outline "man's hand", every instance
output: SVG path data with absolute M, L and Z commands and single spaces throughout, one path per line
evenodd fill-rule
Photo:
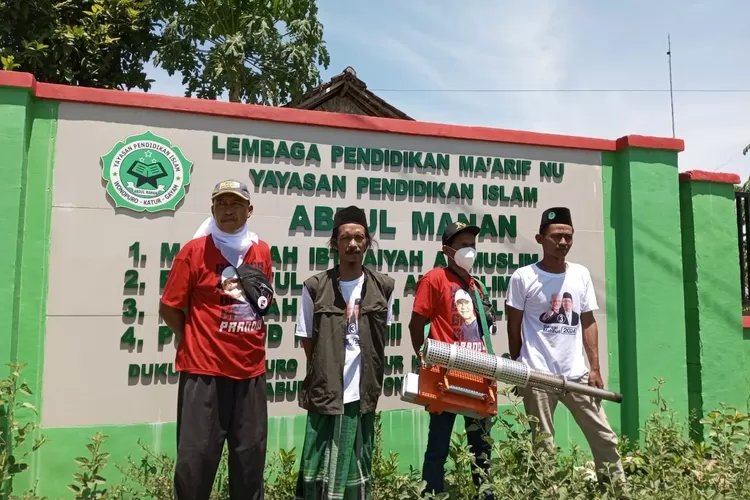
M 159 307 L 159 314 L 176 337 L 179 342 L 183 338 L 184 332 L 186 316 L 184 311 L 166 305 L 160 302 Z
M 603 388 L 603 383 L 600 372 L 598 348 L 598 330 L 594 316 L 592 311 L 581 313 L 580 317 L 583 330 L 583 342 L 585 351 L 591 368 L 588 379 L 588 385 L 600 388 Z
M 593 386 L 598 388 L 602 388 L 604 387 L 600 372 L 598 369 L 596 370 L 590 370 L 588 377 L 588 385 Z
M 507 322 L 506 323 L 508 335 L 509 349 L 509 355 L 512 360 L 519 360 L 522 344 L 522 323 L 524 311 L 519 310 L 509 306 L 506 301 L 506 305 L 505 309 Z
M 413 312 L 409 324 L 409 329 L 413 348 L 416 355 L 421 358 L 423 345 L 425 338 L 425 327 L 428 321 L 427 318 Z
M 301 336 L 300 341 L 300 342 L 303 348 L 306 358 L 307 362 L 310 362 L 312 353 L 313 346 L 312 345 L 312 338 L 302 337 Z

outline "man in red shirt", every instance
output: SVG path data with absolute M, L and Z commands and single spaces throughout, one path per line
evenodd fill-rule
M 247 186 L 237 181 L 229 180 L 217 183 L 212 195 L 212 217 L 205 236 L 196 238 L 184 245 L 174 260 L 160 303 L 160 315 L 179 339 L 176 357 L 176 369 L 180 372 L 177 411 L 177 456 L 175 476 L 175 495 L 178 500 L 209 498 L 225 441 L 229 452 L 228 472 L 231 499 L 262 499 L 267 433 L 267 412 L 265 368 L 265 323 L 240 286 L 236 267 L 247 264 L 257 267 L 272 282 L 272 266 L 269 246 L 247 229 L 247 222 L 253 211 Z
M 444 268 L 433 268 L 418 281 L 409 328 L 414 350 L 419 356 L 424 342 L 424 329 L 429 321 L 429 338 L 448 343 L 455 343 L 470 349 L 486 351 L 479 314 L 485 314 L 482 304 L 475 304 L 475 285 L 470 273 L 476 254 L 476 236 L 481 231 L 478 227 L 458 222 L 448 225 L 442 237 L 442 250 L 448 259 L 448 266 Z M 427 482 L 427 492 L 439 493 L 444 491 L 444 468 L 449 452 L 450 441 L 456 414 L 448 412 L 430 414 L 430 420 L 427 447 L 424 459 L 422 478 Z M 491 418 L 479 419 L 464 417 L 468 441 L 478 467 L 486 474 L 489 469 L 490 445 L 484 438 L 490 433 Z M 475 469 L 473 476 L 474 481 L 478 486 L 482 475 Z M 468 300 L 473 308 L 473 313 L 467 310 Z

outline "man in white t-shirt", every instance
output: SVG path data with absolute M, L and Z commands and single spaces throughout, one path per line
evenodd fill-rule
M 371 467 L 375 430 L 375 411 L 382 389 L 387 328 L 392 319 L 394 279 L 363 266 L 364 255 L 372 243 L 364 210 L 351 206 L 336 212 L 329 247 L 339 257 L 339 265 L 305 280 L 295 334 L 300 340 L 307 359 L 307 372 L 300 395 L 300 405 L 308 411 L 307 422 L 296 494 L 297 498 L 312 499 L 345 498 L 370 499 L 372 489 Z
M 565 261 L 573 242 L 573 227 L 569 208 L 555 207 L 544 211 L 536 241 L 542 246 L 543 256 L 542 261 L 518 269 L 511 276 L 506 304 L 510 354 L 513 359 L 518 359 L 534 370 L 560 375 L 570 380 L 602 388 L 604 383 L 600 372 L 598 348 L 598 331 L 594 315 L 598 307 L 590 273 L 584 266 Z M 531 427 L 534 434 L 541 432 L 547 435 L 546 445 L 553 449 L 554 426 L 553 417 L 558 400 L 570 410 L 590 445 L 599 479 L 604 479 L 608 476 L 618 480 L 625 479 L 617 447 L 617 436 L 612 430 L 600 402 L 589 396 L 570 393 L 562 395 L 534 389 L 519 389 L 527 414 L 532 415 L 540 421 Z

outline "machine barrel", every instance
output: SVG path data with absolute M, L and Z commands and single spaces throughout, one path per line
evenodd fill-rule
M 567 380 L 563 377 L 530 369 L 523 363 L 490 354 L 472 350 L 454 344 L 450 344 L 427 338 L 425 346 L 424 359 L 426 363 L 457 370 L 493 379 L 511 385 L 534 388 L 548 392 L 569 393 L 578 393 L 618 403 L 622 402 L 622 395 L 618 393 Z

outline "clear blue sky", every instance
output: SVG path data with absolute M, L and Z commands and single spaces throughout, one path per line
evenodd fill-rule
M 742 156 L 742 148 L 750 142 L 750 93 L 678 92 L 682 89 L 750 89 L 750 3 L 746 0 L 724 1 L 581 1 L 405 0 L 356 1 L 319 0 L 319 10 L 332 63 L 322 74 L 324 81 L 350 65 L 375 93 L 418 120 L 609 138 L 630 134 L 672 136 L 669 93 L 605 92 L 572 93 L 466 92 L 462 89 L 668 89 L 667 32 L 671 33 L 676 135 L 686 141 L 686 151 L 680 155 L 680 170 L 697 169 L 739 173 L 744 181 L 750 174 L 750 154 Z M 160 69 L 149 68 L 149 76 L 157 80 L 151 92 L 182 95 L 179 77 L 169 77 Z M 403 89 L 459 91 L 444 92 L 407 91 Z

